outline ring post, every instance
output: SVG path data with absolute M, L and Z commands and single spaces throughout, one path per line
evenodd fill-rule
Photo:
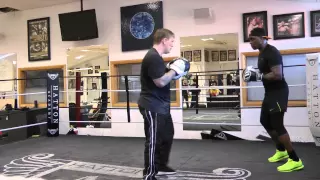
M 47 136 L 50 137 L 55 137 L 59 136 L 59 73 L 57 72 L 48 72 L 47 75 Z
M 309 126 L 310 130 L 315 142 L 316 146 L 320 146 L 320 122 L 319 91 L 319 68 L 320 54 L 316 53 L 312 53 L 314 54 L 307 54 L 306 57 L 306 70 L 307 102 L 307 108 L 308 112 Z
M 131 122 L 130 113 L 130 102 L 129 99 L 130 101 L 129 94 L 129 87 L 128 83 L 129 85 L 128 81 L 128 77 L 129 76 L 125 75 L 125 82 L 126 96 L 127 106 L 127 110 L 128 122 L 130 123 Z

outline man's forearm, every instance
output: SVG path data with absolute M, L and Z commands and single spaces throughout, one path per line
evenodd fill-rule
M 164 84 L 164 86 L 168 84 L 173 78 L 176 74 L 177 73 L 173 70 L 171 70 L 166 73 L 165 74 L 165 75 L 161 77 L 162 84 Z
M 263 74 L 262 79 L 271 80 L 281 80 L 282 78 L 282 76 L 274 73 L 275 72 L 269 72 L 271 73 Z

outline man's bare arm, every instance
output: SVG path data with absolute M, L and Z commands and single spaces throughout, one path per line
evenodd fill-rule
M 157 87 L 161 88 L 167 85 L 173 78 L 174 77 L 176 76 L 176 72 L 174 70 L 170 70 L 161 77 L 157 79 L 154 79 L 153 81 Z

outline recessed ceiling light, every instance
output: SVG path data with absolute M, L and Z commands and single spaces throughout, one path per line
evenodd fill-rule
M 75 59 L 80 59 L 84 57 L 84 55 L 80 55 L 80 56 L 75 57 Z
M 215 39 L 211 38 L 204 38 L 200 40 L 204 41 L 213 41 Z
M 181 47 L 191 47 L 193 45 L 181 45 Z

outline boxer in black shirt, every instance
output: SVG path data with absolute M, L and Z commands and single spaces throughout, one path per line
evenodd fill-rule
M 143 180 L 156 180 L 156 175 L 168 175 L 175 174 L 175 170 L 174 170 L 168 166 L 169 157 L 171 149 L 174 133 L 174 127 L 170 111 L 170 82 L 184 76 L 188 73 L 190 66 L 189 61 L 183 58 L 177 58 L 173 60 L 166 66 L 162 56 L 164 54 L 168 54 L 171 50 L 175 40 L 173 32 L 167 29 L 158 29 L 154 35 L 154 45 L 147 53 L 143 59 L 141 67 L 140 77 L 141 87 L 141 91 L 138 103 L 140 111 L 144 119 L 144 126 L 146 138 L 144 154 L 144 161 Z
M 267 43 L 268 38 L 263 28 L 254 28 L 249 35 L 250 44 L 254 50 L 258 49 L 260 53 L 259 54 L 257 66 L 258 66 L 258 71 L 252 67 L 247 67 L 243 72 L 243 77 L 245 82 L 254 81 L 262 81 L 265 91 L 265 95 L 262 103 L 260 119 L 261 123 L 275 143 L 276 145 L 276 153 L 267 160 L 270 162 L 277 162 L 288 158 L 288 162 L 276 169 L 281 172 L 288 172 L 303 169 L 304 165 L 297 155 L 294 149 L 293 149 L 289 134 L 284 126 L 284 115 L 287 110 L 289 91 L 288 85 L 284 77 L 282 56 L 281 55 L 277 48 Z

